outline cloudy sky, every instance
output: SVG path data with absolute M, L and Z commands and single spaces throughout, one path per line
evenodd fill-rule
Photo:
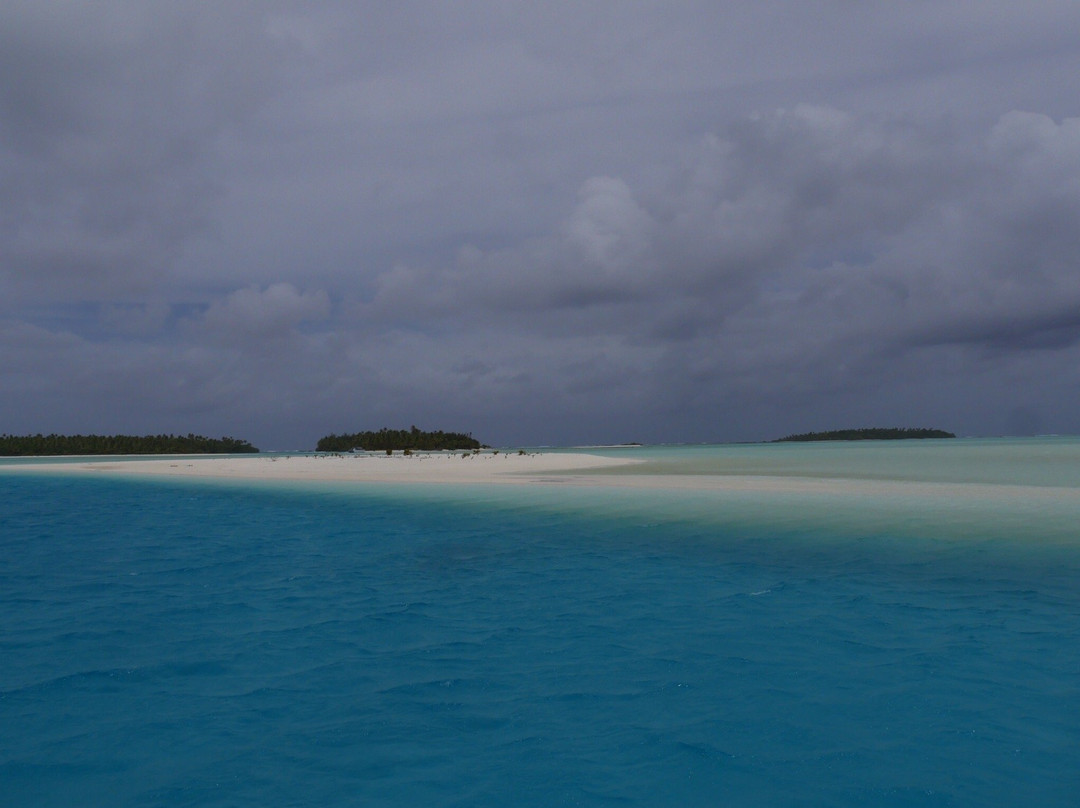
M 359 1 L 0 0 L 0 432 L 191 432 L 247 438 L 263 448 L 310 448 L 321 434 L 391 426 L 469 431 L 496 445 L 760 440 L 800 431 L 861 426 L 934 426 L 968 435 L 1080 433 L 1080 17 L 1076 0 L 735 0 Z

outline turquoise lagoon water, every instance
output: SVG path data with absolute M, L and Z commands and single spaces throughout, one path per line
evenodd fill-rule
M 853 479 L 861 488 L 663 491 L 567 486 L 554 474 L 533 487 L 247 484 L 0 473 L 0 788 L 4 805 L 69 806 L 519 805 L 1076 806 L 1080 799 L 1080 441 L 1043 439 L 912 443 L 640 448 L 627 451 L 647 462 L 618 474 L 747 475 L 769 482 Z

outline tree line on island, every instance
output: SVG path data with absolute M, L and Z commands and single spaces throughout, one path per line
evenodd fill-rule
M 838 430 L 806 433 L 789 435 L 772 441 L 774 443 L 783 442 L 844 441 L 867 440 L 935 439 L 956 438 L 956 434 L 938 429 L 906 428 L 865 428 L 861 429 Z
M 377 431 L 369 431 L 347 434 L 332 434 L 319 439 L 315 450 L 322 452 L 347 452 L 357 449 L 367 451 L 388 451 L 399 450 L 422 451 L 451 450 L 474 450 L 483 448 L 482 444 L 469 433 L 461 433 L 438 431 L 424 431 L 413 426 L 408 430 L 394 430 L 383 428 Z
M 111 455 L 134 454 L 224 454 L 257 453 L 258 449 L 247 441 L 229 437 L 215 439 L 189 433 L 185 436 L 168 434 L 140 436 L 120 435 L 37 435 L 19 436 L 0 433 L 0 456 Z M 478 450 L 486 447 L 469 433 L 421 430 L 413 426 L 407 430 L 382 429 L 375 431 L 327 435 L 318 440 L 316 452 L 382 451 L 401 451 Z M 955 434 L 939 429 L 899 428 L 866 428 L 792 434 L 770 442 L 789 442 L 922 439 L 956 438 Z
M 142 436 L 120 435 L 61 435 L 53 433 L 19 436 L 0 433 L 0 456 L 114 455 L 137 454 L 215 454 L 258 453 L 258 449 L 249 442 L 229 437 L 217 439 L 191 434 L 185 436 L 168 434 Z M 469 433 L 437 431 L 424 431 L 413 426 L 408 430 L 383 429 L 340 435 L 332 434 L 319 439 L 316 452 L 347 452 L 357 449 L 372 451 L 405 450 L 418 451 L 453 450 L 478 450 L 485 447 Z
M 188 433 L 186 436 L 167 434 L 141 436 L 119 435 L 60 435 L 56 434 L 20 436 L 6 434 L 0 435 L 0 455 L 7 456 L 105 455 L 149 454 L 212 454 L 257 453 L 258 449 L 246 441 L 228 437 L 216 439 Z

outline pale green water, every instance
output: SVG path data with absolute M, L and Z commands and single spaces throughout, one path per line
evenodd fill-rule
M 598 454 L 639 458 L 647 462 L 618 469 L 617 474 L 746 475 L 924 482 L 979 483 L 1080 488 L 1080 438 L 1073 437 L 829 442 L 644 447 L 592 450 Z
M 811 534 L 838 539 L 898 536 L 911 540 L 1015 541 L 1025 546 L 1080 543 L 1080 443 L 1078 437 L 784 443 L 534 450 L 546 453 L 581 452 L 639 460 L 633 465 L 543 475 L 541 483 L 525 486 L 373 483 L 265 482 L 258 486 L 284 489 L 382 492 L 402 499 L 485 503 L 502 507 L 616 517 L 638 524 L 692 523 L 754 532 Z M 55 461 L 51 459 L 0 459 L 0 466 Z M 612 478 L 635 486 L 628 489 L 610 485 Z M 211 484 L 248 486 L 252 483 L 219 481 Z M 673 481 L 687 488 L 664 487 Z
M 597 454 L 638 459 L 639 464 L 576 473 L 577 477 L 674 477 L 704 490 L 662 490 L 636 489 L 615 494 L 559 491 L 556 498 L 564 506 L 576 500 L 589 500 L 589 507 L 637 514 L 643 519 L 691 520 L 730 526 L 755 526 L 760 529 L 817 533 L 842 537 L 903 535 L 909 538 L 1018 541 L 1023 544 L 1080 541 L 1080 437 L 1022 438 L 635 447 L 589 450 Z

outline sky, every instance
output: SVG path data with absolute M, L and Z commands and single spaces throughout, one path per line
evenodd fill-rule
M 757 441 L 805 431 L 876 426 L 935 427 L 966 435 L 1080 434 L 1080 37 L 1080 3 L 1054 0 L 788 0 L 360 1 L 0 0 L 0 433 L 184 433 L 244 438 L 264 449 L 311 449 L 321 435 L 391 427 L 465 431 L 492 445 Z

